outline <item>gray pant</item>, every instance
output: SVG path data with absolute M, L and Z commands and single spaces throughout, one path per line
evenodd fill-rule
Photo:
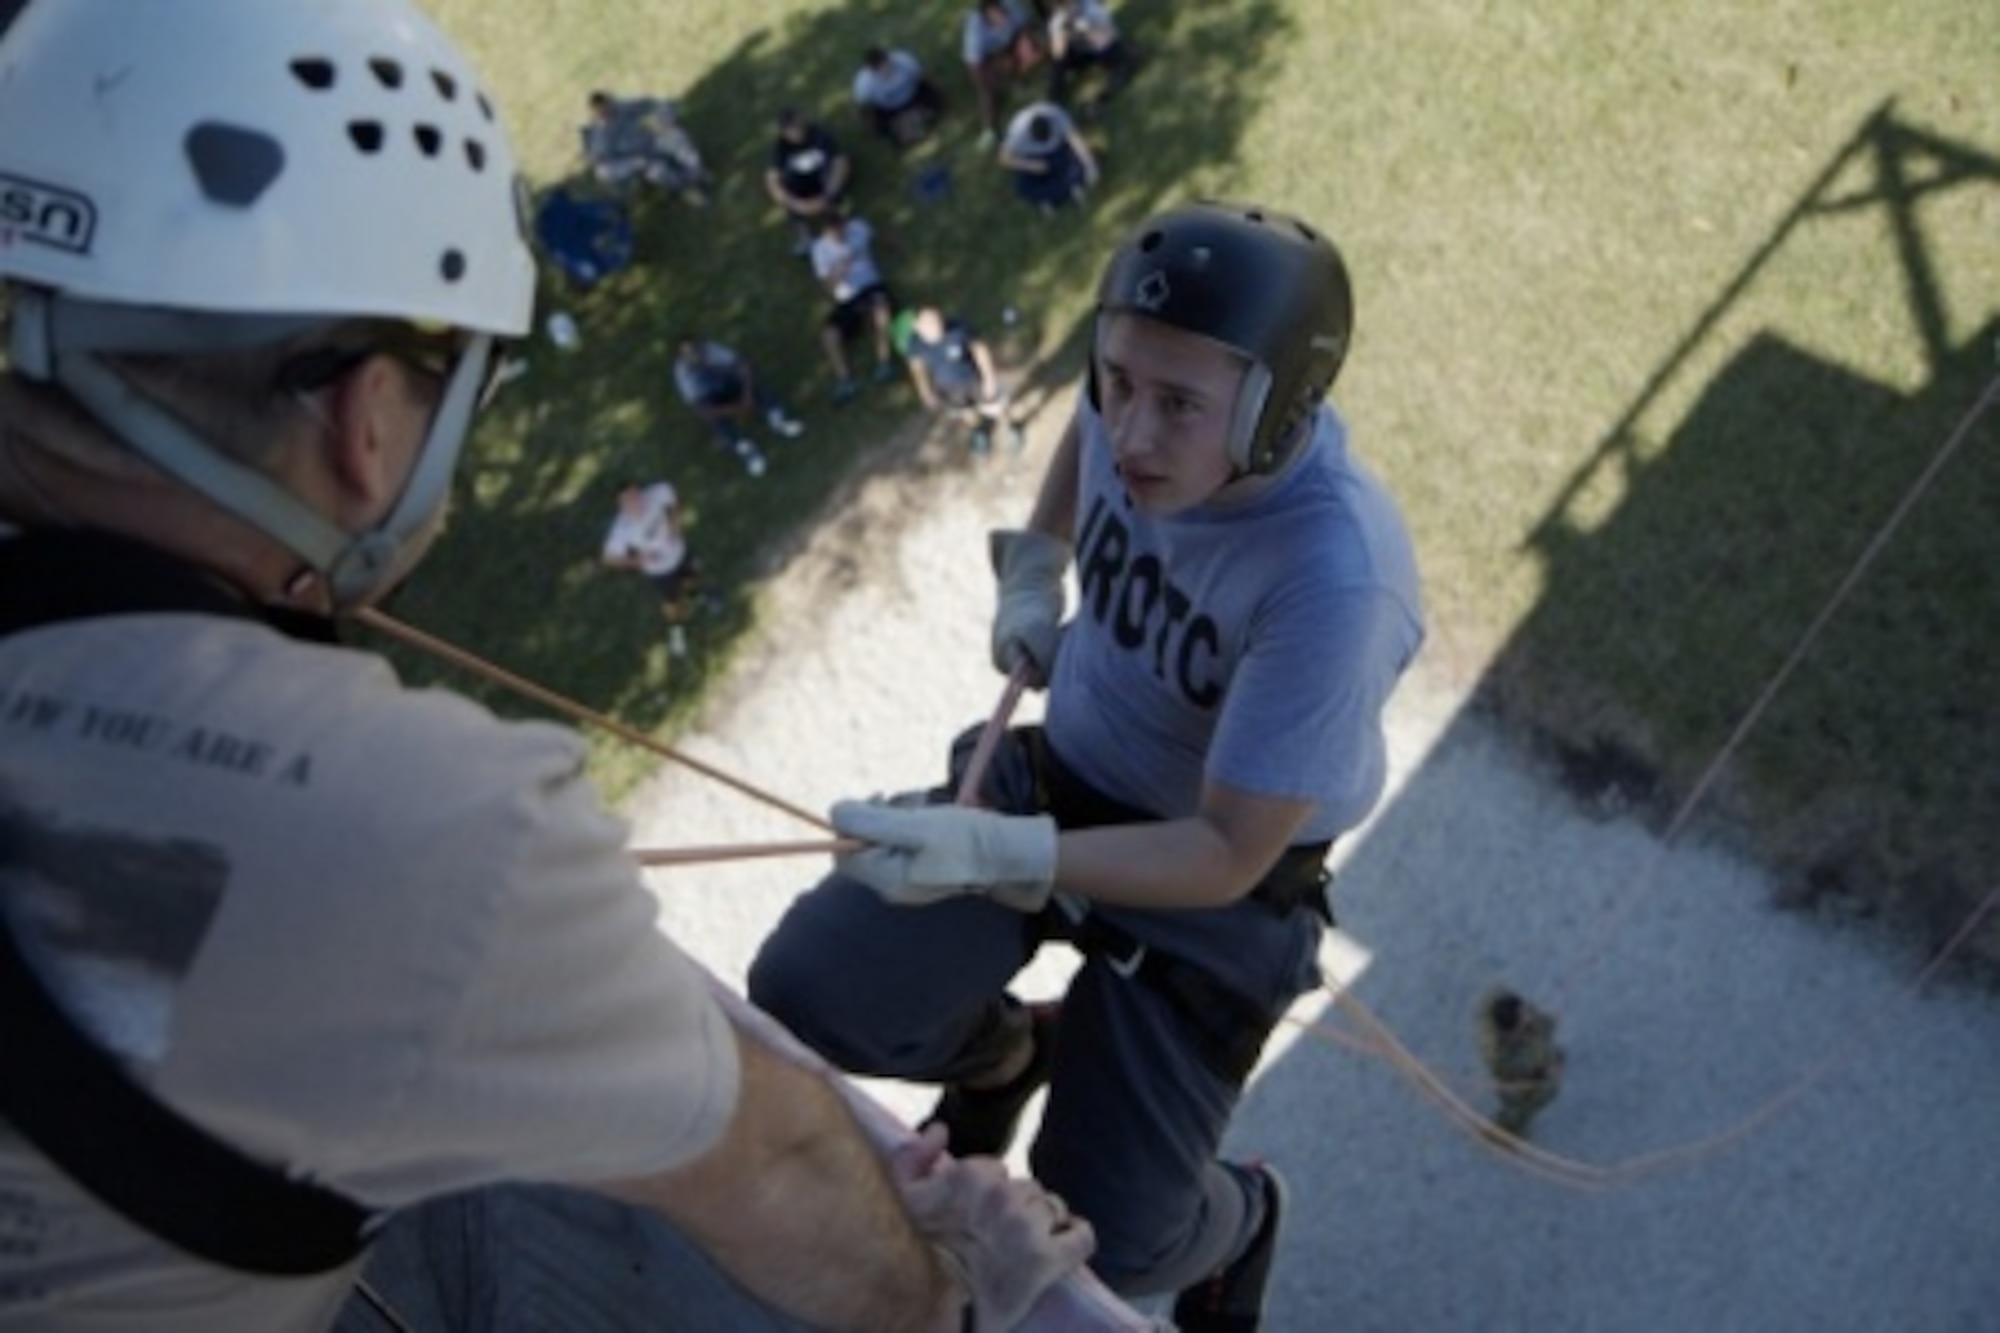
M 1092 1267 L 1112 1290 L 1131 1298 L 1190 1287 L 1239 1254 L 1261 1221 L 1261 1192 L 1245 1169 L 1216 1161 L 1216 1152 L 1242 1090 L 1204 1064 L 1173 1004 L 1154 987 L 1088 955 L 1062 1002 L 1060 1034 L 1044 1118 L 1029 1158 L 1035 1176 L 1093 1224 L 1099 1243 Z M 1038 921 L 973 895 L 917 909 L 888 905 L 867 886 L 835 873 L 794 901 L 749 971 L 749 997 L 827 1059 L 852 1073 L 943 1083 L 992 1069 L 1018 1039 L 1025 1018 L 1004 990 L 1044 941 Z M 1260 904 L 1246 902 L 1202 913 L 1120 913 L 1118 923 L 1163 948 L 1165 939 L 1200 929 L 1202 952 L 1228 956 L 1261 984 L 1237 987 L 1278 1011 L 1313 982 L 1318 919 L 1303 910 L 1282 921 Z M 1034 786 L 1021 746 L 1002 744 L 985 785 L 989 805 L 1016 812 L 1031 809 Z

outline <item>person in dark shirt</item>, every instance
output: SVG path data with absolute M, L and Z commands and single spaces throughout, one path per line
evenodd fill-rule
M 911 381 L 926 409 L 973 425 L 969 443 L 972 453 L 982 456 L 990 452 L 994 427 L 1004 424 L 1011 447 L 1018 452 L 1026 442 L 1023 428 L 1011 413 L 1011 400 L 1000 380 L 989 345 L 960 320 L 932 305 L 901 313 L 892 324 L 892 338 L 905 361 Z
M 764 178 L 767 193 L 789 218 L 795 231 L 795 253 L 804 254 L 809 248 L 819 222 L 843 204 L 851 174 L 851 162 L 830 132 L 789 106 L 778 113 L 777 134 Z

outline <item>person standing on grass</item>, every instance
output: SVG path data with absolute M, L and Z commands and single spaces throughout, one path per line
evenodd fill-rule
M 1387 766 L 1382 710 L 1424 637 L 1413 548 L 1396 503 L 1358 460 L 1328 395 L 1353 332 L 1349 276 L 1335 247 L 1310 225 L 1274 210 L 1202 203 L 1145 220 L 1116 250 L 1100 279 L 1085 392 L 1051 462 L 1027 528 L 993 533 L 995 665 L 1048 688 L 1045 722 L 1002 737 L 973 808 L 950 803 L 977 731 L 959 737 L 949 780 L 923 794 L 835 805 L 836 830 L 865 844 L 792 904 L 750 967 L 751 997 L 829 1059 L 856 1073 L 944 1084 L 934 1115 L 956 1152 L 1004 1152 L 1028 1098 L 1046 1085 L 1048 1102 L 1029 1159 L 1035 1176 L 1096 1227 L 1098 1275 L 1125 1296 L 1175 1293 L 1173 1323 L 1185 1333 L 1257 1330 L 1286 1205 L 1280 1174 L 1267 1164 L 1220 1161 L 1217 1150 L 1266 1038 L 1290 1003 L 1318 983 L 1314 954 L 1331 919 L 1325 861 L 1335 838 L 1360 823 L 1382 794 Z M 1028 1008 L 1007 991 L 1013 977 L 1050 940 L 1077 947 L 1083 962 L 1057 1005 Z M 1065 576 L 1073 557 L 1081 605 L 1063 626 Z
M 647 484 L 627 480 L 619 489 L 616 514 L 603 545 L 601 560 L 607 567 L 638 571 L 652 583 L 660 597 L 660 611 L 668 626 L 670 653 L 683 658 L 689 653 L 685 626 L 690 616 L 690 599 L 707 600 L 710 595 L 703 591 L 700 568 L 690 552 L 683 526 L 677 493 L 671 484 L 663 481 Z
M 926 409 L 971 424 L 970 450 L 976 457 L 989 454 L 995 426 L 1006 427 L 1011 448 L 1018 453 L 1025 444 L 1025 432 L 1010 410 L 1011 401 L 1001 381 L 989 345 L 960 320 L 949 317 L 933 305 L 898 314 L 892 325 L 892 340 L 905 360 L 913 386 Z
M 809 257 L 816 276 L 834 303 L 822 323 L 821 344 L 835 376 L 833 397 L 836 404 L 848 402 L 858 391 L 846 350 L 848 342 L 866 332 L 872 340 L 876 361 L 872 379 L 880 384 L 894 377 L 890 338 L 893 299 L 873 255 L 874 230 L 864 219 L 834 213 L 821 217 Z
M 751 420 L 758 415 L 782 438 L 795 439 L 803 434 L 805 425 L 787 413 L 782 404 L 762 387 L 749 360 L 723 344 L 684 334 L 677 342 L 674 376 L 677 393 L 686 405 L 707 424 L 723 447 L 741 460 L 751 477 L 762 477 L 768 462 L 747 432 Z
M 36 203 L 0 240 L 9 342 L 0 387 L 0 1086 L 0 1326 L 97 1330 L 314 1330 L 332 1326 L 382 1223 L 402 1207 L 503 1182 L 569 1183 L 644 1209 L 678 1228 L 747 1294 L 725 1309 L 676 1309 L 661 1318 L 724 1329 L 751 1299 L 818 1326 L 851 1330 L 1005 1328 L 1089 1252 L 1090 1231 L 996 1162 L 950 1160 L 933 1134 L 885 1158 L 825 1074 L 784 1059 L 732 1022 L 701 969 L 657 929 L 657 906 L 626 845 L 628 831 L 588 782 L 582 739 L 549 723 L 504 721 L 465 696 L 402 686 L 383 657 L 337 641 L 335 619 L 374 606 L 420 561 L 441 524 L 456 464 L 508 341 L 529 329 L 537 271 L 521 232 L 516 158 L 472 67 L 408 0 L 56 0 L 0 19 L 0 176 Z

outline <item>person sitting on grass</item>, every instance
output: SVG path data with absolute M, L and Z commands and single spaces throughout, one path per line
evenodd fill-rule
M 892 337 L 898 351 L 904 356 L 910 379 L 926 409 L 972 425 L 969 446 L 975 457 L 989 454 L 995 425 L 1005 425 L 1011 449 L 1019 453 L 1025 443 L 1025 431 L 1010 411 L 1010 398 L 1000 380 L 989 345 L 960 320 L 946 315 L 933 305 L 899 313 L 893 324 Z
M 608 567 L 642 572 L 659 594 L 660 613 L 668 624 L 669 650 L 675 657 L 685 657 L 689 651 L 685 628 L 693 602 L 708 610 L 716 603 L 713 595 L 702 591 L 700 567 L 689 550 L 676 489 L 665 480 L 648 484 L 626 480 L 618 492 L 617 511 L 603 545 L 601 562 Z
M 1080 205 L 1100 174 L 1096 159 L 1067 113 L 1053 102 L 1041 101 L 1024 108 L 1013 117 L 998 153 L 999 163 L 1010 174 L 1016 196 L 1048 215 L 1070 204 Z
M 802 435 L 805 429 L 758 381 L 751 361 L 723 343 L 701 339 L 690 333 L 679 338 L 673 372 L 676 389 L 683 402 L 707 423 L 724 448 L 739 458 L 753 478 L 765 473 L 766 460 L 747 431 L 753 416 L 761 415 L 768 426 L 783 438 L 792 439 Z
M 842 208 L 851 174 L 851 161 L 830 132 L 789 106 L 778 113 L 777 133 L 764 179 L 767 194 L 789 217 L 796 234 L 795 253 L 804 254 L 809 249 L 819 219 Z
M 1048 96 L 1051 101 L 1063 102 L 1072 77 L 1093 67 L 1105 70 L 1108 79 L 1100 92 L 1080 109 L 1087 118 L 1121 91 L 1133 74 L 1132 55 L 1103 0 L 1050 0 L 1048 26 L 1050 64 Z
M 822 326 L 822 346 L 836 378 L 832 396 L 837 405 L 851 400 L 858 391 L 847 356 L 846 343 L 866 330 L 871 333 L 877 362 L 872 379 L 881 384 L 894 376 L 889 330 L 894 303 L 872 253 L 873 230 L 865 220 L 834 213 L 822 218 L 810 254 L 813 271 L 834 301 Z
M 961 44 L 962 57 L 974 89 L 981 130 L 979 145 L 982 152 L 994 144 L 1000 109 L 1000 93 L 1006 83 L 1027 74 L 1044 56 L 1023 0 L 981 0 L 965 14 Z
M 694 141 L 680 122 L 674 102 L 647 97 L 622 98 L 601 90 L 589 94 L 590 122 L 580 130 L 584 151 L 595 175 L 604 184 L 623 188 L 638 180 L 681 195 L 691 205 L 704 208 L 709 202 L 709 177 Z
M 870 127 L 898 149 L 909 147 L 927 137 L 944 111 L 943 97 L 918 60 L 904 49 L 888 50 L 878 45 L 867 48 L 852 84 L 852 98 Z

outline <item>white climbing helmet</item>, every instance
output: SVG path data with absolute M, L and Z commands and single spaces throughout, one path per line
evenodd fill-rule
M 349 608 L 379 597 L 407 567 L 444 500 L 470 424 L 500 359 L 496 340 L 525 332 L 531 321 L 535 279 L 515 158 L 494 111 L 462 55 L 408 0 L 29 0 L 0 37 L 0 278 L 13 284 L 9 352 L 14 373 L 55 385 L 151 462 L 288 547 L 323 578 L 335 607 Z M 141 392 L 107 359 L 121 353 L 173 354 L 266 344 L 362 317 L 457 333 L 459 346 L 415 470 L 385 518 L 368 531 L 347 532 L 261 472 L 232 459 Z
M 513 150 L 470 65 L 436 27 L 406 0 L 30 0 L 0 43 L 0 275 L 92 301 L 218 312 L 402 318 L 511 337 L 530 322 L 535 278 Z

